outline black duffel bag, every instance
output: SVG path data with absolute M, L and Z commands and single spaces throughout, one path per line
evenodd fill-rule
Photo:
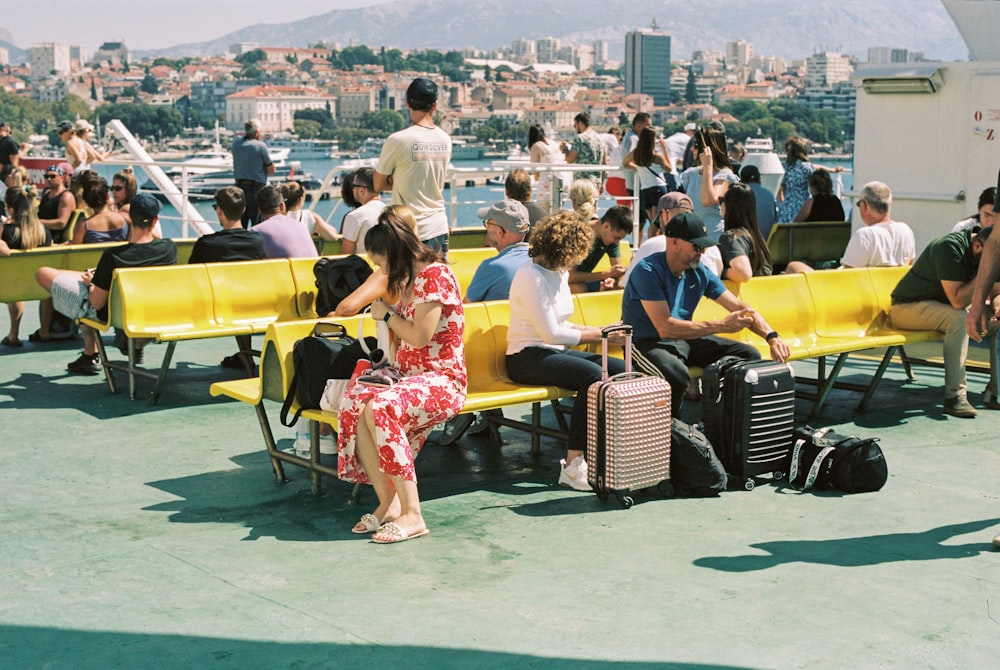
M 862 438 L 840 434 L 828 429 L 816 430 L 808 426 L 795 429 L 793 447 L 788 472 L 789 481 L 793 487 L 802 490 L 813 488 L 819 490 L 832 489 L 847 493 L 870 492 L 880 490 L 887 481 L 888 473 L 884 455 L 878 444 L 878 438 Z
M 723 466 L 706 436 L 698 428 L 673 417 L 671 439 L 670 480 L 674 495 L 681 497 L 708 497 L 717 495 L 726 490 L 727 476 Z
M 303 409 L 320 409 L 320 402 L 329 379 L 350 379 L 358 361 L 369 356 L 359 339 L 349 336 L 343 324 L 319 322 L 315 325 L 312 334 L 295 343 L 292 352 L 294 375 L 280 413 L 281 424 L 289 427 L 295 424 Z M 365 344 L 368 351 L 375 351 L 377 346 L 376 337 L 365 337 Z M 293 404 L 297 399 L 299 407 L 290 419 L 288 415 Z

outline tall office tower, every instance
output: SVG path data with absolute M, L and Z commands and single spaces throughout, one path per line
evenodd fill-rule
M 31 75 L 32 79 L 43 79 L 52 74 L 65 75 L 70 73 L 70 48 L 69 44 L 49 42 L 28 47 L 28 52 L 32 70 Z
M 560 48 L 560 40 L 556 38 L 547 37 L 536 40 L 536 54 L 538 63 L 553 63 L 556 61 L 558 52 Z
M 640 29 L 626 34 L 625 43 L 625 91 L 627 95 L 639 93 L 650 95 L 657 106 L 670 105 L 671 39 L 670 35 L 657 31 L 655 21 L 652 29 Z
M 593 64 L 596 69 L 604 66 L 608 59 L 608 45 L 606 40 L 595 40 L 593 43 Z
M 836 83 L 849 80 L 854 69 L 849 57 L 843 54 L 835 52 L 822 52 L 814 54 L 806 59 L 806 81 L 813 86 L 831 86 Z
M 753 53 L 753 49 L 751 44 L 742 39 L 734 42 L 727 42 L 726 47 L 726 63 L 728 67 L 732 68 L 748 66 Z

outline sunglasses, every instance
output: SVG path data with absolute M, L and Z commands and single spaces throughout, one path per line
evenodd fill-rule
M 57 179 L 60 176 L 57 174 L 46 174 L 44 178 L 47 180 Z
M 700 254 L 704 252 L 706 248 L 702 246 L 696 245 L 692 243 L 692 246 L 695 252 Z
M 115 192 L 121 191 L 125 190 L 125 187 L 120 185 L 116 185 L 111 187 L 111 190 Z

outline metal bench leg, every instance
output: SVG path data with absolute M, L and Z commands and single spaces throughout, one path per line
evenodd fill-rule
M 824 379 L 822 374 L 817 381 L 821 381 L 822 386 L 818 394 L 809 418 L 814 418 L 820 414 L 827 398 L 835 383 L 840 372 L 847 360 L 849 354 L 845 352 L 839 355 L 828 378 Z
M 162 364 L 157 377 L 151 399 L 151 404 L 156 404 L 160 396 L 169 368 L 176 343 L 176 341 L 170 341 L 167 345 Z M 130 366 L 131 368 L 134 353 L 132 349 L 132 341 L 130 340 Z
M 911 382 L 916 381 L 916 378 L 913 372 L 910 360 L 903 346 L 899 346 L 898 349 L 902 365 L 903 365 L 907 380 Z
M 310 468 L 312 493 L 319 496 L 322 492 L 321 472 L 316 467 L 320 462 L 320 445 L 319 422 L 315 420 L 310 420 Z
M 896 352 L 899 347 L 895 346 L 889 346 L 870 382 L 857 408 L 858 412 L 864 410 L 875 391 L 884 373 Z
M 97 347 L 106 380 L 110 393 L 114 394 L 118 392 L 117 384 L 112 369 L 108 364 L 108 360 L 106 349 L 100 332 L 96 332 Z
M 275 477 L 278 483 L 283 483 L 287 481 L 283 470 L 283 464 L 274 454 L 278 451 L 276 445 L 266 412 L 262 401 L 255 406 L 255 411 L 262 433 L 271 462 Z
M 541 402 L 532 403 L 532 421 L 531 444 L 531 451 L 532 455 L 537 457 L 540 453 L 540 433 L 538 429 L 541 427 Z

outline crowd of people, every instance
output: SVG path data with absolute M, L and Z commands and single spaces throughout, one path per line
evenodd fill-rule
M 438 89 L 430 79 L 416 78 L 405 94 L 411 125 L 389 136 L 376 167 L 359 169 L 344 180 L 343 198 L 350 208 L 338 229 L 303 207 L 303 188 L 294 182 L 277 187 L 266 183 L 274 168 L 254 119 L 233 148 L 236 184 L 217 190 L 214 204 L 221 230 L 198 239 L 190 263 L 317 256 L 314 238 L 341 239 L 344 253 L 366 253 L 379 269 L 328 316 L 348 316 L 370 305 L 371 316 L 388 326 L 399 380 L 390 386 L 353 384 L 339 411 L 339 475 L 346 480 L 372 484 L 379 504 L 352 528 L 379 543 L 400 542 L 429 533 L 421 512 L 414 460 L 432 429 L 443 424 L 469 426 L 468 416 L 458 416 L 466 394 L 463 303 L 510 300 L 505 373 L 520 385 L 556 385 L 575 390 L 566 454 L 560 462 L 558 484 L 577 490 L 590 491 L 584 452 L 587 418 L 586 388 L 601 377 L 601 357 L 578 349 L 578 345 L 601 341 L 601 329 L 572 323 L 573 292 L 621 290 L 621 321 L 633 328 L 633 367 L 669 381 L 674 415 L 699 392 L 688 371 L 728 356 L 759 359 L 758 348 L 724 335 L 748 330 L 765 343 L 773 361 L 786 361 L 791 349 L 755 306 L 744 303 L 722 280 L 737 284 L 777 272 L 817 272 L 802 261 L 775 268 L 766 241 L 772 226 L 784 222 L 845 220 L 845 212 L 832 187 L 831 169 L 809 162 L 807 142 L 795 136 L 785 144 L 787 169 L 776 194 L 761 185 L 761 173 L 730 146 L 721 123 L 691 124 L 667 139 L 657 135 L 647 114 L 636 114 L 628 131 L 595 132 L 586 113 L 576 116 L 574 140 L 561 146 L 536 125 L 529 130 L 530 162 L 541 166 L 569 164 L 607 165 L 621 170 L 566 173 L 514 169 L 506 178 L 504 199 L 477 212 L 485 228 L 485 244 L 498 252 L 477 269 L 464 297 L 447 262 L 449 230 L 442 192 L 451 150 L 451 138 L 434 123 Z M 89 123 L 59 124 L 69 160 L 48 167 L 42 192 L 29 185 L 12 152 L 3 168 L 5 216 L 0 253 L 58 243 L 124 242 L 103 254 L 97 268 L 81 273 L 41 267 L 35 277 L 53 296 L 32 341 L 47 342 L 53 310 L 70 318 L 106 315 L 108 292 L 114 268 L 174 263 L 177 249 L 157 233 L 159 204 L 138 190 L 130 170 L 116 173 L 110 185 L 86 166 L 105 157 L 86 142 Z M 912 229 L 891 217 L 892 193 L 887 184 L 871 182 L 862 186 L 857 204 L 863 226 L 854 232 L 839 263 L 841 267 L 909 266 L 893 293 L 888 323 L 902 330 L 936 330 L 944 334 L 944 413 L 970 419 L 979 412 L 968 400 L 965 367 L 969 337 L 978 341 L 997 328 L 990 300 L 1000 294 L 1000 237 L 990 235 L 998 204 L 996 188 L 983 190 L 976 213 L 918 253 Z M 83 375 L 100 373 L 95 331 L 83 328 L 84 350 L 66 369 Z M 4 346 L 19 347 L 23 303 L 11 303 Z M 642 223 L 631 264 L 621 263 L 620 245 L 633 231 L 633 205 Z M 718 302 L 727 316 L 702 322 L 692 318 L 703 297 Z M 571 208 L 550 212 L 553 189 L 564 188 Z M 1000 409 L 1000 392 L 992 380 L 983 397 L 986 408 Z M 599 199 L 604 187 L 620 203 L 600 212 Z M 222 360 L 225 367 L 245 367 L 244 351 Z M 609 373 L 622 372 L 625 361 L 610 357 Z M 8 144 L 0 123 L 0 151 Z M 595 269 L 606 255 L 609 268 Z

